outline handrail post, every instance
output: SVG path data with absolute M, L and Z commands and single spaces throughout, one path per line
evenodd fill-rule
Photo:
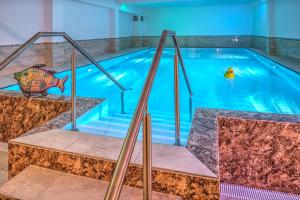
M 71 130 L 75 131 L 77 130 L 76 117 L 76 62 L 76 58 L 75 49 L 73 49 L 71 55 L 71 59 L 72 77 L 72 86 L 71 103 Z
M 124 90 L 122 90 L 121 93 L 121 113 L 124 114 L 125 114 L 125 110 L 124 99 Z
M 143 91 L 141 95 L 136 109 L 126 136 L 119 156 L 117 164 L 114 171 L 113 176 L 110 183 L 105 196 L 104 200 L 118 200 L 122 187 L 123 182 L 134 148 L 138 135 L 139 130 L 142 122 L 148 99 L 157 70 L 162 54 L 162 52 L 166 42 L 166 37 L 168 36 L 168 32 L 164 31 L 160 39 L 159 45 L 155 54 L 147 77 L 144 86 Z
M 192 96 L 190 96 L 189 99 L 189 114 L 190 122 L 192 122 L 193 116 L 192 115 L 193 109 L 192 100 Z
M 143 199 L 146 200 L 151 200 L 152 198 L 152 143 L 151 124 L 151 116 L 146 109 L 143 121 Z
M 184 64 L 183 59 L 181 54 L 180 49 L 176 36 L 176 34 L 173 34 L 172 36 L 173 42 L 175 46 L 175 51 L 177 52 L 180 65 L 185 79 L 185 83 L 186 82 L 190 97 L 189 98 L 189 116 L 191 122 L 192 120 L 192 90 L 187 75 Z
M 174 95 L 175 113 L 175 145 L 180 146 L 180 114 L 179 97 L 179 80 L 178 63 L 178 55 L 176 50 L 175 49 L 174 62 Z

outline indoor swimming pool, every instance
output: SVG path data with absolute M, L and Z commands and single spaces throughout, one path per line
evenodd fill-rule
M 284 114 L 300 114 L 300 90 L 298 84 L 300 80 L 300 75 L 248 49 L 238 48 L 183 48 L 182 53 L 188 77 L 189 77 L 193 93 L 193 107 L 221 109 Z M 132 89 L 125 92 L 125 108 L 126 114 L 120 114 L 121 96 L 121 90 L 93 65 L 84 66 L 77 69 L 77 96 L 108 99 L 104 103 L 96 107 L 80 118 L 78 122 L 84 131 L 93 132 L 94 127 L 99 127 L 95 132 L 106 130 L 106 134 L 111 130 L 112 134 L 123 137 L 129 125 L 130 120 L 138 101 L 155 52 L 154 47 L 100 62 L 103 67 L 124 86 Z M 174 135 L 173 115 L 174 109 L 174 84 L 173 65 L 174 49 L 169 48 L 164 50 L 149 100 L 149 110 L 154 116 L 153 123 L 158 123 L 153 132 L 157 129 L 157 136 L 159 141 L 165 139 L 159 131 L 167 129 L 170 135 Z M 187 140 L 190 125 L 189 116 L 189 96 L 185 81 L 181 70 L 179 70 L 180 76 L 180 103 L 183 141 Z M 235 79 L 225 79 L 224 74 L 230 67 L 234 69 Z M 62 95 L 71 95 L 71 80 L 66 81 L 66 89 Z M 57 77 L 62 78 L 67 75 L 71 77 L 71 71 L 56 73 Z M 58 88 L 52 88 L 47 91 L 51 94 L 61 94 Z M 19 90 L 19 86 L 15 85 L 5 88 L 5 90 Z

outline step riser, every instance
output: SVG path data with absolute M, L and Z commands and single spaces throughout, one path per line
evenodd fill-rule
M 88 133 L 96 135 L 100 135 L 107 136 L 111 137 L 122 138 L 122 139 L 126 137 L 127 131 L 122 131 L 111 129 L 113 130 L 107 129 L 100 129 L 96 127 L 80 126 L 79 127 L 79 131 Z M 163 144 L 174 145 L 175 143 L 175 133 L 171 134 L 167 134 L 159 132 L 152 131 L 152 142 L 158 144 Z M 181 146 L 186 146 L 188 140 L 184 138 L 188 138 L 188 136 L 183 134 L 181 134 L 181 138 L 180 140 Z M 142 139 L 142 133 L 140 130 L 138 137 L 138 141 L 141 141 Z
M 9 176 L 10 178 L 16 175 L 30 165 L 33 165 L 59 171 L 106 181 L 110 181 L 114 167 L 116 163 L 113 161 L 106 160 L 65 152 L 61 152 L 53 150 L 27 145 L 15 143 L 9 143 Z M 158 169 L 153 169 L 153 191 L 162 192 L 179 196 L 189 200 L 198 199 L 219 199 L 219 183 L 217 179 L 180 173 Z M 141 166 L 134 165 L 130 165 L 126 174 L 125 185 L 126 185 L 138 188 L 142 188 L 142 176 L 143 171 Z
M 151 120 L 154 122 L 161 123 L 172 124 L 176 123 L 175 122 L 174 118 L 157 117 L 155 117 L 151 116 Z M 128 115 L 120 114 L 115 114 L 111 116 L 111 117 L 119 119 L 122 119 L 127 121 L 131 121 L 132 120 L 132 116 L 130 115 L 126 116 Z M 190 125 L 190 122 L 189 121 L 181 120 L 181 124 L 188 126 Z
M 129 128 L 129 127 L 126 129 L 118 129 L 118 128 L 113 126 L 112 128 L 111 126 L 105 127 L 99 127 L 91 125 L 79 125 L 78 128 L 81 132 L 81 129 L 89 129 L 95 133 L 104 133 L 111 132 L 123 135 L 126 135 Z M 152 128 L 152 132 L 151 132 L 153 137 L 158 136 L 169 138 L 174 138 L 175 134 L 175 131 L 167 131 L 165 130 Z M 189 134 L 188 132 L 184 132 L 180 131 L 180 133 L 181 137 L 188 138 Z M 142 133 L 142 130 L 140 129 L 139 133 Z
M 113 127 L 117 127 L 121 129 L 128 129 L 130 123 L 126 122 L 119 122 L 114 120 L 108 121 L 100 120 L 98 121 L 92 121 L 87 124 L 92 125 L 93 125 L 97 127 L 104 127 L 108 126 Z M 166 130 L 170 131 L 174 131 L 175 127 L 175 125 L 166 124 L 162 123 L 152 123 L 151 125 L 153 128 Z M 185 126 L 180 126 L 181 131 L 189 132 L 189 127 Z
M 95 130 L 113 130 L 124 133 L 124 132 L 126 133 L 129 128 L 129 125 L 120 126 L 119 124 L 117 125 L 116 123 L 115 125 L 110 123 L 104 124 L 100 123 L 102 124 L 92 122 L 84 125 L 78 125 L 83 127 L 86 126 L 92 128 L 94 127 Z M 171 135 L 175 134 L 175 130 L 173 129 L 168 129 L 155 126 L 151 126 L 152 130 L 152 132 L 155 132 L 162 133 L 162 135 L 167 135 L 171 134 Z M 187 130 L 183 130 L 181 129 L 182 136 L 183 135 L 188 136 L 188 132 Z

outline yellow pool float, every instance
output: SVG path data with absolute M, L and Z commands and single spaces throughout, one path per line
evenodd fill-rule
M 229 67 L 227 71 L 225 72 L 224 77 L 230 79 L 236 78 L 235 77 L 234 71 L 232 67 Z

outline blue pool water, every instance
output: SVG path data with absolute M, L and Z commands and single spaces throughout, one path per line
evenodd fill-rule
M 183 57 L 186 67 L 187 74 L 190 80 L 193 92 L 193 107 L 213 108 L 246 111 L 264 112 L 286 114 L 300 114 L 300 88 L 299 90 L 300 75 L 282 66 L 247 49 L 239 49 L 223 48 L 219 49 L 209 48 L 189 48 L 182 50 Z M 133 89 L 125 93 L 125 108 L 129 119 L 130 118 L 136 106 L 138 100 L 154 55 L 155 49 L 145 50 L 104 61 L 99 63 L 124 86 Z M 93 119 L 98 118 L 104 115 L 110 116 L 120 112 L 120 92 L 119 88 L 96 68 L 92 64 L 76 69 L 77 75 L 77 95 L 84 97 L 106 98 L 108 101 L 100 107 L 96 108 L 80 119 L 80 124 L 86 124 Z M 163 56 L 154 83 L 149 101 L 149 110 L 158 116 L 165 115 L 172 121 L 174 108 L 173 83 L 173 63 L 174 49 L 164 49 Z M 180 69 L 180 106 L 183 124 L 188 121 L 189 106 L 188 103 L 188 92 Z M 234 68 L 236 78 L 231 80 L 224 78 L 224 72 L 230 67 Z M 63 95 L 71 95 L 70 79 L 66 84 L 66 89 Z M 67 75 L 71 76 L 71 71 L 59 73 L 55 76 L 61 78 Z M 60 94 L 59 89 L 53 88 L 48 91 L 51 94 Z M 8 90 L 19 90 L 18 86 L 12 86 L 5 89 Z

